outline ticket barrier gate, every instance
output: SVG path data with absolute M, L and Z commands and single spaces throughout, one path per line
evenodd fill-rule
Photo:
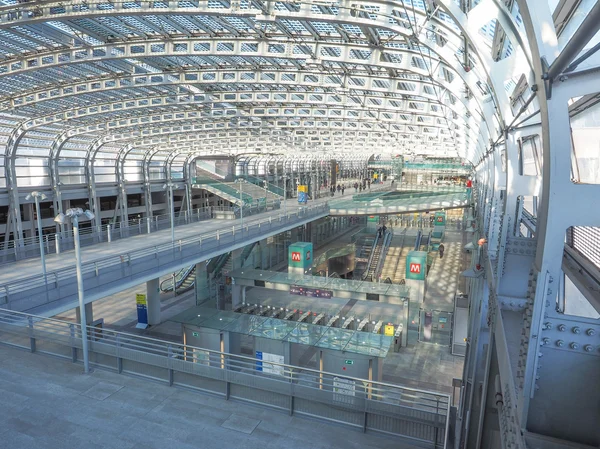
M 399 324 L 396 329 L 394 336 L 394 344 L 393 349 L 394 347 L 394 352 L 400 352 L 401 346 L 402 348 L 402 340 L 403 326 Z

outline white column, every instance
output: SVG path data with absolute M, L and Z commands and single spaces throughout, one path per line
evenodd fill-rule
M 150 280 L 146 284 L 147 307 L 148 321 L 148 325 L 157 325 L 161 323 L 161 308 L 160 297 L 159 282 L 159 278 Z

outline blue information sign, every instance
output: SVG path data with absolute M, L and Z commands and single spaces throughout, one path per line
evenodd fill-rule
M 138 323 L 135 327 L 144 329 L 148 326 L 148 322 L 147 303 L 146 295 L 142 294 L 136 294 L 136 301 L 137 311 Z
M 256 370 L 259 371 L 263 371 L 263 365 L 262 358 L 263 360 L 263 355 L 262 351 L 257 351 L 255 352 L 257 361 L 256 364 Z

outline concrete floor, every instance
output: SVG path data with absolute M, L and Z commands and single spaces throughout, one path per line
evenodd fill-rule
M 427 277 L 427 283 L 424 304 L 426 309 L 440 310 L 450 312 L 452 312 L 454 307 L 454 296 L 459 286 L 460 273 L 468 268 L 466 265 L 463 269 L 463 257 L 464 253 L 463 249 L 466 237 L 465 233 L 456 231 L 446 231 L 443 242 L 445 249 L 443 258 L 436 257 Z
M 383 370 L 383 381 L 421 389 L 447 393 L 452 393 L 452 378 L 461 378 L 464 358 L 451 355 L 449 347 L 425 343 L 419 343 L 403 348 L 400 353 L 389 352 L 385 360 Z M 94 302 L 94 318 L 104 318 L 107 327 L 127 332 L 180 342 L 182 338 L 181 324 L 169 321 L 170 318 L 196 305 L 193 290 L 174 297 L 172 293 L 161 293 L 162 313 L 163 324 L 143 330 L 135 329 L 137 318 L 135 306 L 135 293 L 145 293 L 145 283 L 137 287 L 98 301 Z M 454 292 L 458 288 L 459 274 L 463 268 L 462 233 L 450 231 L 444 242 L 446 250 L 443 260 L 437 259 L 430 273 L 426 295 L 426 306 L 430 308 L 439 307 L 443 310 L 452 310 Z M 395 321 L 384 317 L 394 316 L 400 310 L 397 306 L 378 303 L 359 301 L 352 309 L 352 314 L 361 317 L 371 314 L 374 320 Z M 272 292 L 265 296 L 265 290 L 256 288 L 248 291 L 249 303 L 254 297 L 261 304 L 281 305 L 281 296 L 290 296 L 280 292 Z M 315 311 L 323 299 L 294 297 L 291 307 Z M 315 257 L 331 248 L 337 247 L 348 242 L 353 231 L 315 250 Z M 71 311 L 55 318 L 75 321 L 75 312 Z M 345 299 L 331 298 L 339 310 L 347 303 Z M 286 268 L 284 263 L 278 268 Z
M 373 434 L 366 434 L 344 427 L 288 415 L 284 413 L 164 385 L 148 380 L 97 370 L 88 375 L 82 374 L 82 367 L 56 358 L 7 347 L 0 345 L 0 406 L 3 411 L 0 421 L 0 435 L 1 447 L 13 449 L 199 449 L 239 448 L 244 449 L 307 449 L 407 449 L 415 447 L 398 440 Z

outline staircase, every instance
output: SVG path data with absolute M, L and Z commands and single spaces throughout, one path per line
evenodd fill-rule
M 261 198 L 266 198 L 267 201 L 276 200 L 281 200 L 282 197 L 273 193 L 268 190 L 266 190 L 258 185 L 250 183 L 244 183 L 242 189 L 244 194 L 250 195 L 253 199 L 255 201 Z M 239 187 L 240 184 L 232 183 L 234 187 Z
M 401 258 L 405 257 L 404 252 L 404 240 L 406 236 L 407 227 L 400 232 L 400 233 L 393 236 L 384 264 L 382 271 L 382 278 L 386 279 L 389 278 L 394 283 L 398 283 L 400 279 L 404 279 L 404 275 L 398 271 L 398 267 Z M 400 278 L 397 274 L 401 274 Z
M 239 191 L 235 188 L 240 186 L 234 183 L 225 183 L 207 178 L 194 178 L 192 187 L 198 189 L 204 189 L 223 199 L 238 205 L 238 206 L 242 204 L 242 197 L 245 204 L 251 204 L 253 201 L 253 197 L 245 192 L 241 195 Z

